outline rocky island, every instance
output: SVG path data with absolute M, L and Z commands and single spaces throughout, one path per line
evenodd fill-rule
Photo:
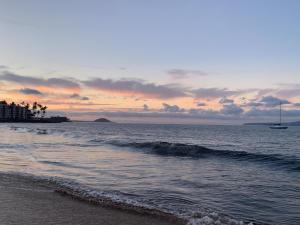
M 95 120 L 93 121 L 95 122 L 99 122 L 109 123 L 113 122 L 105 118 L 100 118 Z

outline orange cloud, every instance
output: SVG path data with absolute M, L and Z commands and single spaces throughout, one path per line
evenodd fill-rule
M 82 82 L 87 86 L 94 89 L 112 93 L 119 93 L 123 94 L 127 96 L 142 96 L 148 98 L 168 99 L 184 97 L 189 96 L 186 92 L 185 88 L 173 85 L 159 85 L 152 83 L 146 83 L 142 81 L 138 80 L 124 80 L 126 79 L 116 80 L 98 78 Z

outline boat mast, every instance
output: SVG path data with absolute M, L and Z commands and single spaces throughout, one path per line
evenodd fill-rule
M 280 103 L 280 126 L 281 124 L 281 120 L 282 122 L 281 115 L 281 100 Z

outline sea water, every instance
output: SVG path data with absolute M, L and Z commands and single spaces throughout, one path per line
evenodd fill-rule
M 257 224 L 296 225 L 300 224 L 300 127 L 290 127 L 286 130 L 272 130 L 265 126 L 214 126 L 192 125 L 164 125 L 73 122 L 57 124 L 38 124 L 4 123 L 0 124 L 0 171 L 4 173 L 15 173 L 47 179 L 64 187 L 73 189 L 85 196 L 106 197 L 116 201 L 171 213 L 179 217 L 187 219 L 189 224 Z

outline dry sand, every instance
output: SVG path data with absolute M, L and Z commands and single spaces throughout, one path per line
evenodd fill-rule
M 72 199 L 71 197 L 61 195 L 49 187 L 45 185 L 9 175 L 0 175 L 0 224 L 3 225 L 161 225 L 180 224 L 178 223 L 167 219 L 149 215 L 145 215 L 133 212 L 104 207 L 97 205 L 90 204 L 86 202 Z

